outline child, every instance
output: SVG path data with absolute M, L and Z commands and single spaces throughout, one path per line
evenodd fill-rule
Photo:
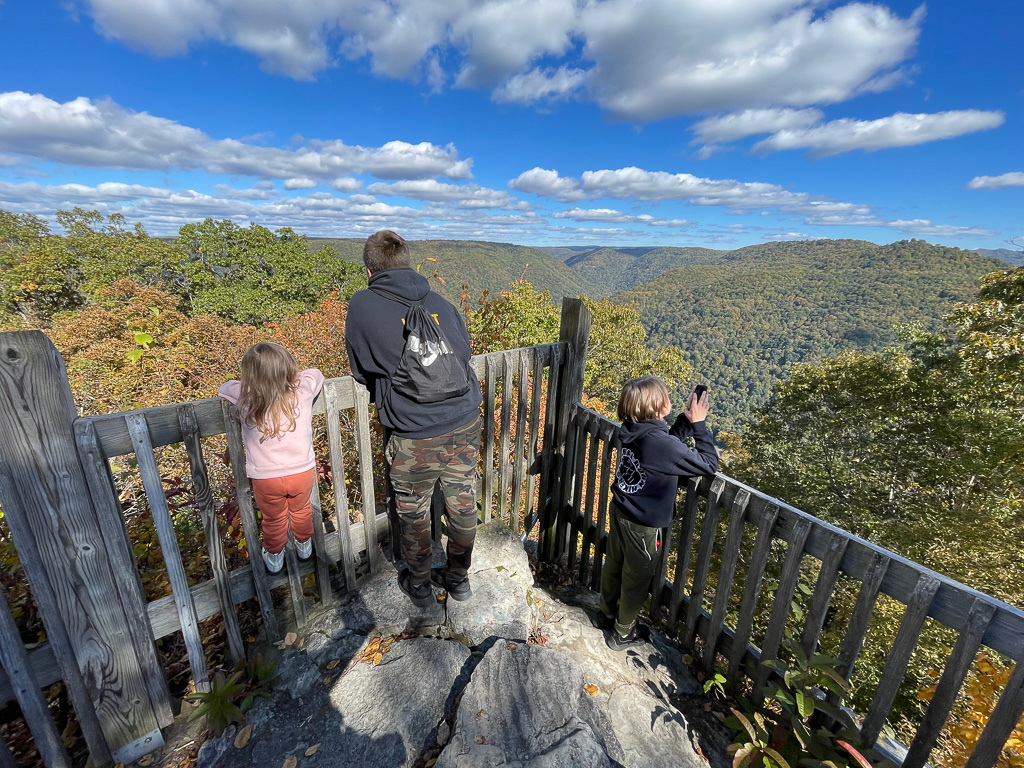
M 246 452 L 246 472 L 251 481 L 253 495 L 263 515 L 263 559 L 270 573 L 280 572 L 284 562 L 284 551 L 289 528 L 294 536 L 299 557 L 305 559 L 312 555 L 312 514 L 310 498 L 315 477 L 315 461 L 312 444 L 312 403 L 322 386 L 324 377 L 318 369 L 299 370 L 295 360 L 284 346 L 271 342 L 261 342 L 248 349 L 241 362 L 241 381 L 231 380 L 220 386 L 217 395 L 237 405 Z
M 621 425 L 616 475 L 613 483 L 608 545 L 601 581 L 600 612 L 595 625 L 607 630 L 606 644 L 613 650 L 622 650 L 645 639 L 646 629 L 635 620 L 646 599 L 661 548 L 661 529 L 669 526 L 674 516 L 679 478 L 714 474 L 718 467 L 718 457 L 709 431 L 704 423 L 708 410 L 708 395 L 691 393 L 687 406 L 670 430 L 664 420 L 671 410 L 668 387 L 660 377 L 645 376 L 627 381 L 620 396 L 617 412 Z M 690 435 L 694 437 L 697 449 L 690 449 L 681 439 Z

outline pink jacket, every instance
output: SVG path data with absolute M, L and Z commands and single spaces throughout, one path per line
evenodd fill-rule
M 324 376 L 318 369 L 307 369 L 300 372 L 296 395 L 298 399 L 298 412 L 294 431 L 288 432 L 277 438 L 271 438 L 261 442 L 262 435 L 259 429 L 247 425 L 243 413 L 241 425 L 246 452 L 246 469 L 248 477 L 256 479 L 278 478 L 307 471 L 316 465 L 313 451 L 311 418 L 313 401 L 322 388 Z M 240 381 L 232 380 L 221 385 L 218 391 L 219 396 L 233 403 L 237 403 L 241 385 Z

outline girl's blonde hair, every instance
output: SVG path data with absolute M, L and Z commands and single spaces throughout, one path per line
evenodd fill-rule
M 295 395 L 299 382 L 299 368 L 297 362 L 285 347 L 273 342 L 262 342 L 254 345 L 247 350 L 241 362 L 241 386 L 237 406 L 249 427 L 259 429 L 262 435 L 261 442 L 271 438 L 278 438 L 296 429 L 297 401 Z
M 654 376 L 641 376 L 627 381 L 623 387 L 618 403 L 617 415 L 620 422 L 661 418 L 663 409 L 670 395 L 668 387 L 660 377 Z

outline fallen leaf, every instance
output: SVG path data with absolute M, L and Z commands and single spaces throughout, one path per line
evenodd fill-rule
M 247 745 L 251 736 L 253 727 L 252 724 L 247 724 L 239 730 L 234 739 L 234 747 L 237 749 L 241 749 Z
M 485 712 L 486 711 L 482 709 L 477 713 L 477 717 L 479 718 L 484 716 Z
M 298 642 L 296 646 L 297 649 L 302 649 L 305 643 L 306 638 L 301 638 Z
M 376 636 L 369 644 L 366 650 L 371 655 L 377 651 L 381 643 L 381 638 Z
M 314 755 L 317 751 L 321 745 L 321 743 L 317 743 L 309 747 L 305 750 L 304 755 L 308 757 Z
M 298 638 L 297 634 L 293 632 L 288 632 L 283 641 L 285 646 L 291 646 L 296 642 Z
M 506 643 L 506 649 L 509 650 L 514 650 L 515 646 L 516 645 L 512 642 L 508 641 Z
M 475 743 L 479 744 L 483 744 L 486 743 L 486 738 L 482 736 L 475 739 Z
M 585 684 L 584 689 L 591 697 L 596 696 L 599 690 L 597 686 L 592 684 Z
M 425 766 L 425 768 L 431 768 L 436 764 L 437 760 L 437 758 L 431 758 L 430 760 L 426 761 Z
M 379 665 L 383 657 L 383 653 L 378 652 L 373 655 L 372 660 L 373 665 Z
M 144 756 L 138 761 L 137 760 L 137 765 L 141 766 L 144 768 L 153 764 L 155 760 L 155 756 L 151 753 Z
M 711 712 L 712 708 L 712 706 L 709 702 L 704 705 L 704 711 L 707 712 Z
M 333 659 L 326 664 L 326 670 L 333 670 L 340 662 L 340 658 L 335 658 L 337 659 Z
M 285 759 L 282 768 L 296 768 L 298 762 L 298 758 L 293 755 Z

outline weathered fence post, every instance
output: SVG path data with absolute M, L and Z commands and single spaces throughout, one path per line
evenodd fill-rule
M 140 591 L 125 588 L 131 579 L 117 579 L 112 570 L 124 567 L 123 541 L 111 542 L 105 538 L 77 451 L 73 424 L 76 412 L 63 361 L 48 338 L 40 331 L 0 333 L 0 501 L 16 547 L 79 718 L 95 763 L 130 762 L 164 744 L 159 728 L 167 702 L 156 700 L 142 665 L 152 649 L 139 649 L 133 627 L 143 602 Z
M 581 299 L 565 297 L 562 304 L 559 341 L 569 343 L 569 354 L 558 393 L 555 429 L 551 449 L 551 471 L 545 482 L 543 493 L 551 502 L 544 505 L 544 518 L 541 522 L 539 550 L 548 561 L 556 559 L 562 555 L 557 546 L 558 541 L 557 530 L 562 521 L 569 486 L 564 476 L 567 469 L 565 461 L 565 446 L 571 405 L 580 401 L 582 396 L 584 373 L 592 317 Z M 550 450 L 545 440 L 545 451 Z

